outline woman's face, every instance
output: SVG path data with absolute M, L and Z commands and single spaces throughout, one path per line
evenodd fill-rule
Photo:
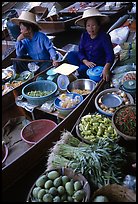
M 89 35 L 92 36 L 96 36 L 97 35 L 99 30 L 99 26 L 95 18 L 89 18 L 86 23 L 86 29 Z
M 29 29 L 21 23 L 20 26 L 21 35 L 22 33 L 24 36 L 24 37 L 28 38 L 26 37 L 30 37 L 30 29 Z

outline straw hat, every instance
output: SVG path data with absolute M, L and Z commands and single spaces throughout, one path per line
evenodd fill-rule
M 82 17 L 79 19 L 75 21 L 75 24 L 80 26 L 84 26 L 82 27 L 86 26 L 84 24 L 85 20 L 91 17 L 100 17 L 101 21 L 101 25 L 102 24 L 109 22 L 109 17 L 106 15 L 101 14 L 96 8 L 93 7 L 84 11 Z
M 36 23 L 36 18 L 35 14 L 27 11 L 22 11 L 21 15 L 17 18 L 12 18 L 11 21 L 12 22 L 18 25 L 19 25 L 20 21 L 21 22 L 31 23 L 34 24 L 40 28 L 37 22 Z

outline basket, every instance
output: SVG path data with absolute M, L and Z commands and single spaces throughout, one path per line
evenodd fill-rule
M 131 135 L 125 134 L 120 130 L 120 127 L 123 127 L 121 124 L 119 128 L 119 126 L 118 123 L 115 122 L 117 118 L 117 117 L 121 112 L 122 110 L 126 110 L 127 108 L 131 108 L 135 109 L 135 118 L 136 116 L 136 105 L 134 104 L 128 104 L 130 105 L 126 105 L 122 106 L 116 110 L 112 117 L 112 125 L 115 129 L 118 134 L 126 140 L 129 141 L 135 141 L 136 139 L 136 117 L 135 120 L 135 134 Z M 129 119 L 130 121 L 130 117 L 128 117 L 126 121 L 126 123 Z M 123 115 L 121 113 L 121 122 L 122 120 Z
M 127 187 L 116 184 L 110 184 L 108 185 L 107 185 L 97 190 L 93 193 L 92 199 L 93 201 L 95 197 L 100 195 L 105 196 L 106 196 L 110 203 L 111 202 L 136 202 L 136 196 L 135 192 L 130 189 L 127 188 Z
M 62 167 L 64 168 L 53 169 L 46 171 L 42 174 L 39 178 L 43 175 L 46 175 L 46 177 L 48 173 L 54 170 L 58 171 L 62 176 L 65 175 L 68 177 L 70 178 L 68 179 L 73 179 L 73 181 L 80 181 L 83 187 L 83 189 L 85 193 L 85 194 L 84 198 L 82 202 L 89 202 L 90 198 L 90 186 L 88 182 L 85 177 L 81 174 L 80 173 L 76 173 L 73 169 L 69 168 L 66 168 Z M 34 199 L 32 194 L 33 190 L 36 186 L 36 181 L 35 181 L 30 190 L 27 196 L 26 202 L 32 202 Z M 40 187 L 43 188 L 44 188 L 44 186 Z M 39 202 L 38 199 L 37 202 Z
M 23 86 L 22 93 L 23 97 L 26 98 L 29 103 L 33 105 L 37 105 L 39 106 L 46 102 L 48 100 L 53 97 L 57 90 L 57 86 L 54 82 L 47 80 L 40 80 L 42 81 L 38 81 L 32 82 L 28 84 L 24 87 Z M 44 96 L 36 97 L 28 96 L 27 93 L 31 91 L 46 91 L 51 92 L 48 95 Z
M 31 122 L 25 126 L 23 128 L 21 131 L 21 136 L 22 140 L 31 146 L 35 144 L 41 139 L 46 136 L 47 136 L 47 134 L 53 130 L 57 125 L 54 121 L 46 119 L 42 119 L 38 120 L 35 120 Z

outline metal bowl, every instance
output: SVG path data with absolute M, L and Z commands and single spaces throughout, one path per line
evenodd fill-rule
M 83 95 L 83 97 L 87 96 L 90 92 L 94 90 L 96 86 L 96 82 L 92 80 L 88 79 L 78 79 L 70 83 L 67 87 L 67 91 L 69 92 L 73 92 Z M 79 92 L 72 91 L 75 89 L 79 90 L 77 91 Z M 87 90 L 87 94 L 86 92 Z

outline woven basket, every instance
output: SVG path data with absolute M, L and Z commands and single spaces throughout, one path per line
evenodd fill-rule
M 95 191 L 92 197 L 92 201 L 96 196 L 103 195 L 101 196 L 106 196 L 108 198 L 109 202 L 136 202 L 136 194 L 131 190 L 126 187 L 116 184 L 112 184 L 105 186 Z
M 82 174 L 74 172 L 74 170 L 70 168 L 63 168 L 65 167 L 57 169 L 52 169 L 44 172 L 41 176 L 43 175 L 47 175 L 51 170 L 55 170 L 59 172 L 61 175 L 65 175 L 69 177 L 69 178 L 74 180 L 75 181 L 80 181 L 83 187 L 83 189 L 85 193 L 85 197 L 83 201 L 84 202 L 89 202 L 90 198 L 90 187 L 88 182 L 84 176 Z M 35 183 L 37 181 L 35 181 L 29 192 L 27 197 L 26 202 L 32 202 L 33 199 L 34 201 L 33 195 L 32 197 L 32 192 L 35 186 L 36 186 Z

